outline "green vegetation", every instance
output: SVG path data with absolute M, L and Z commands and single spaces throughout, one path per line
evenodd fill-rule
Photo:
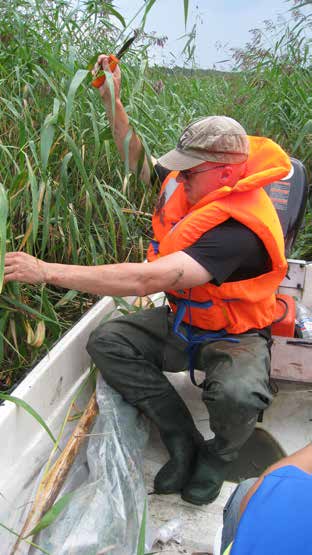
M 82 10 L 76 2 L 21 0 L 0 0 L 0 66 L 1 82 L 0 107 L 0 204 L 0 282 L 4 242 L 8 251 L 21 250 L 50 261 L 78 264 L 98 264 L 142 260 L 150 227 L 150 217 L 156 190 L 145 186 L 134 176 L 128 175 L 126 166 L 119 160 L 98 93 L 90 86 L 91 76 L 86 69 L 91 59 L 100 52 L 114 52 L 129 33 L 126 29 L 122 37 L 115 24 L 125 25 L 123 19 L 110 2 L 86 1 Z M 173 147 L 181 129 L 194 118 L 215 113 L 229 115 L 239 120 L 251 134 L 267 135 L 278 141 L 288 152 L 304 161 L 311 176 L 312 127 L 311 60 L 309 49 L 309 18 L 296 10 L 290 27 L 282 31 L 271 25 L 271 49 L 262 47 L 262 34 L 256 34 L 246 50 L 235 52 L 238 70 L 232 73 L 210 72 L 176 69 L 149 68 L 147 55 L 148 37 L 142 32 L 121 65 L 123 76 L 122 97 L 134 127 L 155 157 Z M 0 299 L 0 389 L 10 389 L 20 377 L 95 300 L 88 296 L 44 286 L 32 287 L 15 283 L 4 287 Z M 312 222 L 310 217 L 297 245 L 296 257 L 312 258 L 311 238 Z M 156 0 L 145 3 L 145 16 Z M 184 1 L 186 18 L 189 3 Z M 189 42 L 187 51 L 192 55 L 192 46 Z M 5 226 L 7 199 L 8 218 Z

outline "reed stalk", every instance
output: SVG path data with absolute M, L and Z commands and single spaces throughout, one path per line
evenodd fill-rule
M 32 531 L 36 528 L 44 515 L 50 510 L 60 491 L 65 481 L 69 471 L 83 442 L 84 442 L 98 412 L 98 408 L 96 398 L 96 393 L 94 392 L 91 397 L 87 406 L 83 414 L 68 441 L 62 453 L 53 465 L 47 474 L 45 474 L 40 484 L 32 506 L 21 531 L 20 535 L 11 552 L 10 555 L 17 555 L 21 539 L 29 536 Z

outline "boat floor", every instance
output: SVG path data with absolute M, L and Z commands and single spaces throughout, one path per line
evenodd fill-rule
M 167 452 L 162 444 L 157 430 L 153 428 L 150 437 L 145 456 L 145 479 L 147 490 L 150 494 L 148 498 L 149 515 L 153 524 L 159 527 L 174 518 L 180 518 L 182 523 L 180 544 L 173 541 L 159 549 L 163 554 L 170 553 L 181 553 L 185 555 L 202 554 L 212 554 L 215 536 L 222 523 L 222 516 L 223 508 L 228 498 L 237 485 L 232 482 L 224 482 L 219 498 L 209 505 L 198 507 L 183 501 L 179 495 L 159 495 L 153 494 L 153 478 L 162 465 L 168 460 Z M 291 453 L 307 444 L 312 438 L 312 385 L 278 382 L 278 393 L 275 397 L 271 406 L 264 414 L 263 423 L 257 425 L 268 431 L 287 454 Z M 214 436 L 209 427 L 209 417 L 205 406 L 200 399 L 201 392 L 190 384 L 188 375 L 184 373 L 167 375 L 185 401 L 193 415 L 196 425 L 206 439 Z

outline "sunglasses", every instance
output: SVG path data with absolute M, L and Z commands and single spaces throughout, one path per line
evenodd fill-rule
M 225 164 L 221 165 L 219 165 L 214 167 L 202 169 L 194 170 L 190 169 L 182 170 L 179 172 L 181 176 L 187 179 L 187 178 L 195 174 L 207 172 L 211 171 L 225 167 Z

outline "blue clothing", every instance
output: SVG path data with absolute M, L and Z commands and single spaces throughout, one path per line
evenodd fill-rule
M 229 498 L 224 508 L 223 513 L 223 525 L 221 545 L 221 554 L 225 555 L 225 551 L 230 545 L 233 541 L 238 527 L 240 514 L 240 507 L 242 500 L 245 496 L 249 490 L 255 483 L 259 478 L 251 478 L 245 480 L 238 484 L 236 488 Z
M 312 555 L 311 526 L 312 480 L 312 476 L 294 466 L 286 466 L 274 471 L 265 477 L 261 485 L 251 498 L 245 511 L 242 516 L 238 526 L 233 545 L 231 549 L 231 555 L 295 555 L 299 554 Z

